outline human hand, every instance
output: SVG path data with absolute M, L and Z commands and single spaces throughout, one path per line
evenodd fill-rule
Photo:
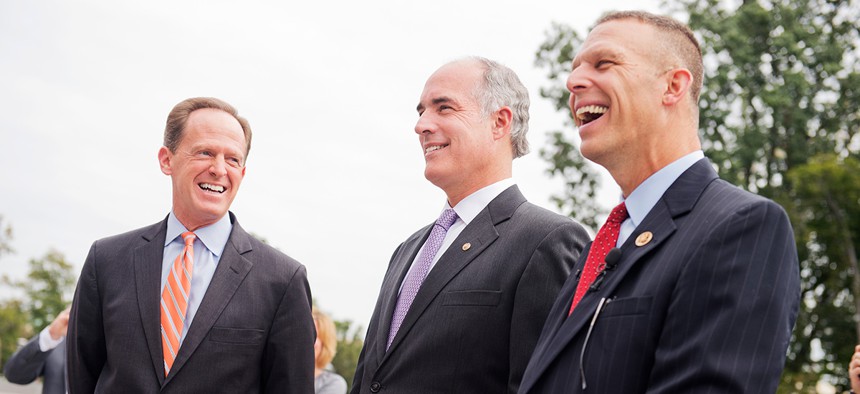
M 70 307 L 67 307 L 66 309 L 59 313 L 49 326 L 48 330 L 50 335 L 53 340 L 58 340 L 62 337 L 66 336 L 67 331 L 68 327 Z
M 848 372 L 850 380 L 851 386 L 851 391 L 860 393 L 860 345 L 856 345 L 854 353 L 849 364 Z

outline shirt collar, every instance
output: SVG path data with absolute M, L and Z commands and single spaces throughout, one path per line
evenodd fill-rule
M 677 179 L 681 174 L 698 161 L 704 157 L 703 151 L 698 150 L 681 157 L 653 174 L 638 186 L 624 201 L 631 221 L 633 222 L 634 226 L 638 226 L 666 191 Z
M 471 194 L 462 200 L 453 208 L 461 220 L 467 225 L 494 199 L 505 190 L 516 184 L 512 178 L 508 178 L 487 186 Z M 447 200 L 444 208 L 451 208 Z
M 200 240 L 208 250 L 216 256 L 220 257 L 226 245 L 226 243 L 232 230 L 232 224 L 229 217 L 229 214 L 225 214 L 220 220 L 210 225 L 199 228 L 194 232 L 198 240 Z M 167 220 L 167 229 L 165 243 L 165 247 L 179 237 L 183 233 L 189 230 L 177 219 L 173 211 L 171 211 Z

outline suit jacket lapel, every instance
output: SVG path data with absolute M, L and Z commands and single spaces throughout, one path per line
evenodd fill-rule
M 415 236 L 403 243 L 403 250 L 398 253 L 402 258 L 395 262 L 395 266 L 391 267 L 391 274 L 396 279 L 388 281 L 394 285 L 381 289 L 385 293 L 380 296 L 384 303 L 381 308 L 380 323 L 376 338 L 377 354 L 382 355 L 386 355 L 386 348 L 391 322 L 398 298 L 399 292 L 399 288 L 423 244 L 429 236 L 431 230 L 433 225 L 431 224 L 417 234 L 421 236 Z
M 559 306 L 559 300 L 552 310 L 554 313 L 563 312 L 561 319 L 556 316 L 549 319 L 557 329 L 550 329 L 547 333 L 550 340 L 542 340 L 534 354 L 538 359 L 535 367 L 536 377 L 545 370 L 574 337 L 587 327 L 595 312 L 601 298 L 611 296 L 633 266 L 640 263 L 645 257 L 673 235 L 676 230 L 675 218 L 687 214 L 693 207 L 708 184 L 718 178 L 707 159 L 702 159 L 689 168 L 673 183 L 621 247 L 622 255 L 615 272 L 608 272 L 604 283 L 597 292 L 588 293 L 577 306 L 576 313 L 566 318 L 567 310 Z M 640 247 L 635 246 L 635 238 L 644 231 L 652 231 L 653 237 L 650 242 Z M 581 262 L 587 257 L 587 251 L 583 251 L 580 258 Z M 566 285 L 563 291 L 572 292 Z M 572 295 L 565 301 L 570 302 Z M 559 319 L 563 320 L 559 326 Z
M 230 213 L 233 229 L 219 261 L 212 279 L 190 326 L 186 337 L 182 343 L 173 366 L 164 384 L 168 383 L 184 365 L 206 336 L 253 266 L 252 262 L 241 255 L 251 251 L 250 236 L 241 227 L 236 220 L 234 215 Z
M 390 347 L 389 353 L 393 351 L 408 333 L 418 319 L 447 284 L 464 268 L 492 244 L 499 236 L 495 226 L 511 217 L 518 206 L 526 201 L 516 186 L 512 186 L 503 192 L 488 204 L 486 208 L 470 223 L 463 230 L 434 266 L 421 286 Z M 467 242 L 472 245 L 465 251 L 461 246 Z
M 136 248 L 134 252 L 134 274 L 138 305 L 145 338 L 149 349 L 153 365 L 160 382 L 164 380 L 163 356 L 162 351 L 160 326 L 161 270 L 167 225 L 166 220 L 152 226 L 151 231 L 145 232 L 142 237 L 146 243 Z

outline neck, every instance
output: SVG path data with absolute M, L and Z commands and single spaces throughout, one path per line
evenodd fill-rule
M 448 185 L 435 184 L 445 192 L 450 206 L 453 207 L 465 198 L 477 191 L 485 187 L 505 179 L 512 178 L 512 168 L 509 161 L 507 166 L 502 166 L 494 168 L 490 168 L 483 172 L 474 174 L 466 179 L 462 178 L 455 180 Z
M 673 162 L 688 154 L 702 149 L 696 131 L 677 130 L 673 132 L 669 131 L 663 133 L 663 137 L 652 139 L 648 142 L 642 141 L 637 145 L 638 149 L 627 150 L 626 154 L 619 154 L 611 155 L 611 160 L 603 166 L 609 171 L 613 178 L 620 187 L 624 196 L 629 196 L 638 186 L 652 175 Z

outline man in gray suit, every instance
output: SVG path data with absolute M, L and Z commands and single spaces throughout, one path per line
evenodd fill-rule
M 426 162 L 425 177 L 447 194 L 447 202 L 438 222 L 416 232 L 395 250 L 384 278 L 357 367 L 352 393 L 489 393 L 516 392 L 550 306 L 589 236 L 576 222 L 528 203 L 512 180 L 512 160 L 527 153 L 528 93 L 512 70 L 484 58 L 470 58 L 446 64 L 428 79 L 417 108 L 419 119 L 415 129 Z
M 37 335 L 31 339 L 28 343 L 13 354 L 7 361 L 4 367 L 4 375 L 10 383 L 25 385 L 30 383 L 43 376 L 42 389 L 42 394 L 62 394 L 66 393 L 65 380 L 65 339 L 68 325 L 69 313 L 68 308 L 56 316 L 54 320 Z
M 80 277 L 72 308 L 67 342 L 69 383 L 69 393 L 115 392 L 134 393 L 207 393 L 222 392 L 311 393 L 313 389 L 314 328 L 311 312 L 311 297 L 304 266 L 247 234 L 228 210 L 242 181 L 251 140 L 250 126 L 229 104 L 215 98 L 192 98 L 177 104 L 168 116 L 163 145 L 158 154 L 161 171 L 172 178 L 173 208 L 163 221 L 134 231 L 96 241 L 91 248 Z

